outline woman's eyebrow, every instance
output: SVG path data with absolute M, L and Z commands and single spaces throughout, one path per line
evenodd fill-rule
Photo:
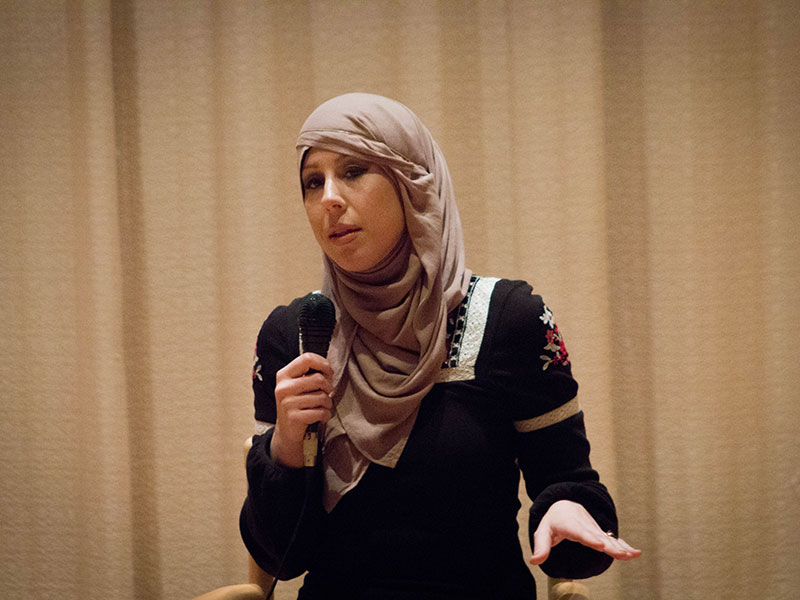
M 316 163 L 314 158 L 313 158 L 307 162 L 304 162 L 300 172 L 302 172 L 308 169 L 312 170 L 316 170 L 320 168 L 318 164 Z M 346 157 L 338 157 L 334 159 L 334 164 L 338 166 Z

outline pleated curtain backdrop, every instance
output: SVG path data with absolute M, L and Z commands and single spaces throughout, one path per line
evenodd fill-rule
M 3 324 L 0 377 L 0 597 L 46 599 L 180 599 L 246 579 L 246 555 L 238 533 L 238 512 L 245 490 L 240 447 L 252 431 L 251 364 L 256 332 L 271 308 L 319 286 L 322 264 L 301 207 L 293 144 L 298 127 L 317 103 L 345 91 L 370 91 L 407 103 L 428 124 L 448 158 L 466 231 L 468 265 L 479 274 L 528 279 L 554 309 L 575 366 L 597 467 L 617 500 L 624 536 L 645 551 L 643 557 L 589 581 L 594 599 L 795 598 L 800 591 L 800 403 L 797 349 L 800 329 L 800 3 L 789 1 L 522 2 L 518 1 L 47 1 L 1 0 L 0 5 L 0 320 Z M 296 582 L 279 587 L 279 599 L 292 598 Z

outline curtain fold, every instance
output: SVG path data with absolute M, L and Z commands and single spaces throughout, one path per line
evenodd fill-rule
M 448 159 L 465 228 L 468 264 L 479 274 L 528 279 L 553 308 L 573 359 L 596 464 L 618 503 L 624 537 L 644 549 L 643 557 L 589 581 L 594 598 L 793 598 L 800 557 L 800 496 L 796 341 L 800 336 L 800 110 L 800 9 L 791 0 L 737 2 L 561 2 L 483 1 L 359 2 L 7 1 L 0 3 L 0 313 L 4 324 L 0 360 L 0 588 L 13 598 L 185 598 L 246 578 L 246 554 L 238 535 L 238 510 L 245 492 L 240 446 L 253 430 L 250 375 L 256 332 L 271 308 L 319 286 L 322 262 L 302 210 L 293 148 L 297 129 L 315 105 L 338 93 L 368 90 L 408 103 L 430 127 Z M 292 598 L 298 582 L 279 585 L 279 598 Z

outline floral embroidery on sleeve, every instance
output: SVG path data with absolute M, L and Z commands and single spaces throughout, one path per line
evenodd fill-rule
M 554 320 L 552 311 L 545 305 L 544 312 L 539 318 L 548 328 L 545 335 L 547 343 L 543 348 L 548 354 L 539 355 L 544 362 L 541 370 L 546 370 L 552 364 L 559 366 L 569 364 L 569 356 L 562 337 Z
M 257 378 L 259 381 L 263 381 L 262 377 L 261 372 L 262 365 L 260 363 L 259 358 L 257 354 L 257 347 L 254 351 L 252 378 L 255 379 Z

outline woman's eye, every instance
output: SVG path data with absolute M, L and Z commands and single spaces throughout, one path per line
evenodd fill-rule
M 363 166 L 358 165 L 348 166 L 345 172 L 345 176 L 350 179 L 354 179 L 362 175 L 368 171 L 368 168 Z
M 310 176 L 304 181 L 303 185 L 305 190 L 316 189 L 323 185 L 323 179 L 318 176 Z

